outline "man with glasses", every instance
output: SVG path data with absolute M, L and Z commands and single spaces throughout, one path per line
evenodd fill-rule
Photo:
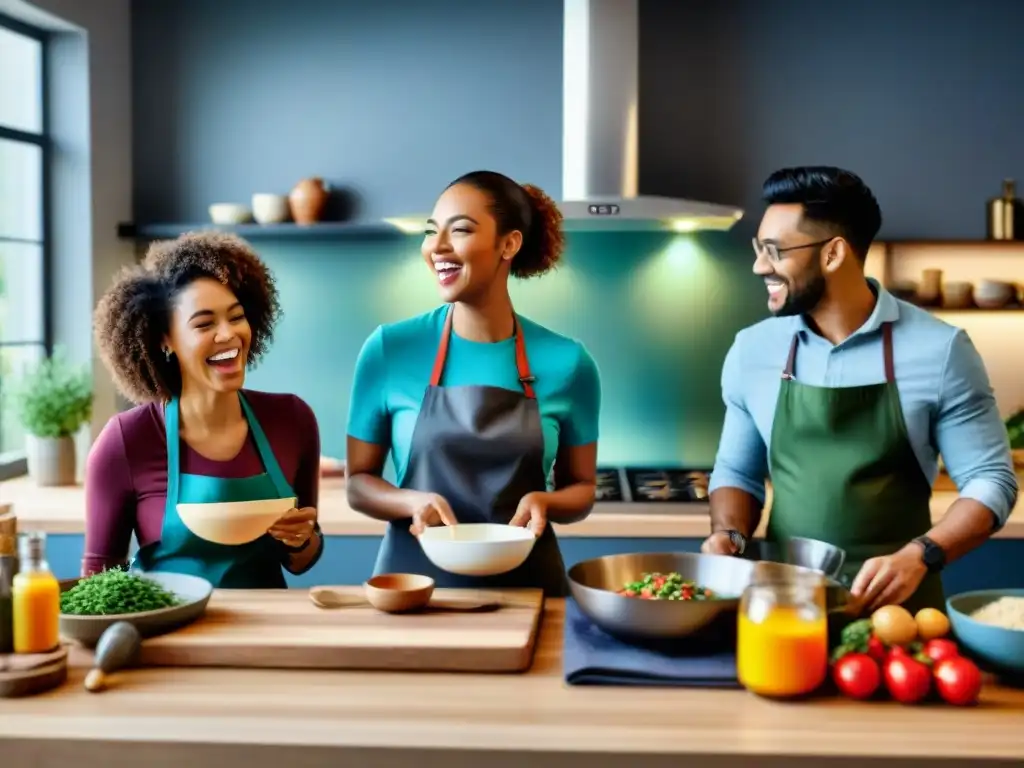
M 706 553 L 741 554 L 760 521 L 768 476 L 773 488 L 766 536 L 773 541 L 799 536 L 826 541 L 847 551 L 843 579 L 868 610 L 887 604 L 945 609 L 940 571 L 948 563 L 982 544 L 1007 520 L 1019 493 L 1006 434 L 982 360 L 966 333 L 893 296 L 864 273 L 866 254 L 881 225 L 881 211 L 870 189 L 853 173 L 829 166 L 776 170 L 762 185 L 766 209 L 754 242 L 754 273 L 765 281 L 772 317 L 738 333 L 723 365 L 722 384 L 726 416 L 710 485 L 711 533 L 701 548 Z M 932 524 L 929 499 L 940 453 L 960 495 L 938 523 Z

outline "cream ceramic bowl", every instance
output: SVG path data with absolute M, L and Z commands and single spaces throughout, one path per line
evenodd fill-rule
M 290 209 L 288 197 L 281 195 L 266 193 L 257 193 L 252 196 L 252 209 L 254 218 L 256 222 L 263 225 L 287 222 L 290 217 Z
M 520 566 L 528 557 L 536 541 L 535 535 L 528 529 L 523 527 L 486 523 L 472 523 L 427 528 L 418 538 L 426 557 L 438 568 L 451 573 L 468 576 L 489 576 L 508 572 Z
M 292 498 L 272 499 L 238 502 L 208 503 L 179 503 L 176 508 L 179 516 L 186 527 L 196 536 L 210 542 L 228 545 L 242 545 L 258 539 L 284 514 L 295 507 L 296 499 Z
M 218 203 L 209 206 L 209 214 L 213 223 L 223 225 L 233 225 L 245 223 L 251 221 L 252 214 L 249 208 L 241 204 L 227 203 Z

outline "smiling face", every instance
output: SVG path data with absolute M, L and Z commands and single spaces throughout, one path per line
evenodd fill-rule
M 428 221 L 421 250 L 424 260 L 436 277 L 442 299 L 446 302 L 472 301 L 487 294 L 493 286 L 507 282 L 511 260 L 518 251 L 522 241 L 521 233 L 516 231 L 503 235 L 499 234 L 496 220 L 489 210 L 490 200 L 485 193 L 468 184 L 456 184 L 445 191 L 438 200 Z
M 243 385 L 247 358 L 252 339 L 252 332 L 242 307 L 234 293 L 215 279 L 201 278 L 192 282 L 177 295 L 165 344 L 175 355 L 181 369 L 183 389 L 208 389 L 219 392 L 238 391 Z
M 762 219 L 756 241 L 761 245 L 753 269 L 754 273 L 763 277 L 768 293 L 768 307 L 774 316 L 789 316 L 810 313 L 820 302 L 826 291 L 826 279 L 821 262 L 823 248 L 827 243 L 827 233 L 813 231 L 802 219 L 802 206 L 798 204 L 776 204 L 768 207 Z M 777 260 L 771 257 L 775 249 L 779 250 Z

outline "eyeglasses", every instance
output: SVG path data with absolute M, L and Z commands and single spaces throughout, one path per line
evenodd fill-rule
M 767 256 L 769 260 L 776 263 L 781 260 L 781 254 L 790 251 L 822 246 L 832 241 L 834 237 L 814 242 L 780 248 L 774 243 L 763 243 L 755 237 L 752 240 L 752 244 L 756 257 Z

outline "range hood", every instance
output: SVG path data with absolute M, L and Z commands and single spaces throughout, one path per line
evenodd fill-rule
M 562 195 L 559 204 L 567 231 L 669 231 L 728 230 L 743 216 L 743 210 L 735 207 L 672 197 L 649 196 L 638 194 L 638 167 L 639 39 L 638 0 L 564 0 L 563 75 Z M 422 232 L 425 216 L 388 219 L 389 223 L 405 231 Z

